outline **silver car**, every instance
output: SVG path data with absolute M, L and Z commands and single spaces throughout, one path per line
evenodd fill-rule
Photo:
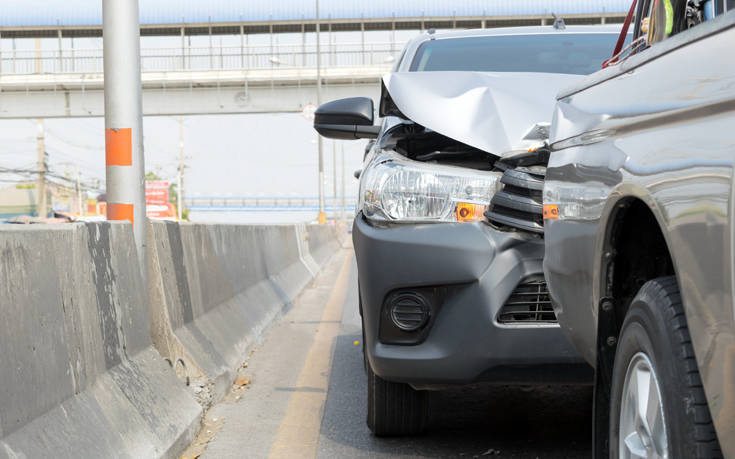
M 582 83 L 560 93 L 551 128 L 552 148 L 544 185 L 545 247 L 544 270 L 557 318 L 577 348 L 595 368 L 594 444 L 596 457 L 655 457 L 684 458 L 735 457 L 735 201 L 735 139 L 735 10 L 735 2 L 644 1 L 638 2 L 631 55 L 586 78 Z

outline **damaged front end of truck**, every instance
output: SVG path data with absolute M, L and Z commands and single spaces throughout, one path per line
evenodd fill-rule
M 592 371 L 562 334 L 555 317 L 544 281 L 542 264 L 544 252 L 541 192 L 548 155 L 548 125 L 558 90 L 579 79 L 575 76 L 561 74 L 446 72 L 393 73 L 384 77 L 379 112 L 383 122 L 374 145 L 366 156 L 360 179 L 359 201 L 353 227 L 353 241 L 357 261 L 366 364 L 370 380 L 405 385 L 413 391 L 479 382 L 534 384 L 590 382 Z M 358 102 L 325 104 L 316 112 L 315 129 L 336 138 L 361 138 L 372 126 L 372 101 L 365 99 Z M 361 123 L 338 128 L 334 124 L 338 120 Z M 348 105 L 361 105 L 350 119 Z

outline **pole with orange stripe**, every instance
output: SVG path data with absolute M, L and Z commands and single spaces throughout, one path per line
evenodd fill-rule
M 147 279 L 146 249 L 145 169 L 144 164 L 140 60 L 139 12 L 137 0 L 102 0 L 103 20 L 105 127 L 107 220 L 127 220 L 132 224 L 142 275 Z

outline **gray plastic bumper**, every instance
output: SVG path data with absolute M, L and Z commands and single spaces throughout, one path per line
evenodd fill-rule
M 592 371 L 556 325 L 535 325 L 509 326 L 497 324 L 496 317 L 500 309 L 520 282 L 531 277 L 542 276 L 543 240 L 528 238 L 522 235 L 498 231 L 483 223 L 372 226 L 359 214 L 354 223 L 353 238 L 358 267 L 366 352 L 375 374 L 388 380 L 409 383 L 417 387 L 426 387 L 486 381 L 502 383 L 520 383 L 591 382 Z M 389 293 L 397 289 L 447 286 L 452 293 L 443 298 L 426 337 L 418 344 L 408 345 L 386 344 L 379 341 L 379 331 L 383 302 Z

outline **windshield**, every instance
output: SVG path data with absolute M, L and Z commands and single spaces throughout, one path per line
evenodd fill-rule
M 616 33 L 547 33 L 519 35 L 467 37 L 430 40 L 420 45 L 409 71 L 468 71 L 491 72 L 538 72 L 587 75 L 600 69 L 602 61 L 610 57 L 618 37 Z

